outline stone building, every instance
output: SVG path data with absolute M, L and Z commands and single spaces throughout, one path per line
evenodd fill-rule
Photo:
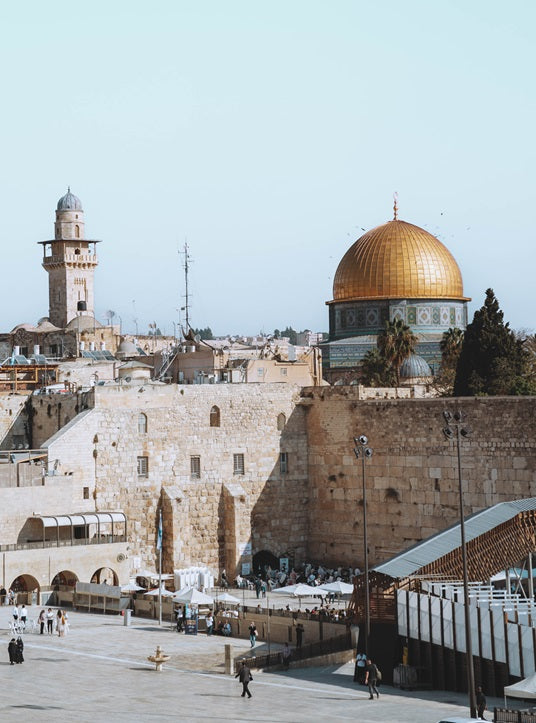
M 355 376 L 355 372 L 366 353 L 376 347 L 377 336 L 385 328 L 385 322 L 399 319 L 409 326 L 418 338 L 417 352 L 435 371 L 439 367 L 441 356 L 439 345 L 443 334 L 449 327 L 466 328 L 468 298 L 464 296 L 461 272 L 452 254 L 436 237 L 419 227 L 398 219 L 398 210 L 395 202 L 394 219 L 367 232 L 350 247 L 339 264 L 334 279 L 332 300 L 327 302 L 329 309 L 329 341 L 321 345 L 323 357 L 324 376 L 330 383 L 343 378 L 347 383 Z

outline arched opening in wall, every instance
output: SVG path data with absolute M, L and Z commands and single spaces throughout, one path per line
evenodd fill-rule
M 118 585 L 118 577 L 116 573 L 110 568 L 106 567 L 102 567 L 95 571 L 92 576 L 90 582 L 93 583 L 99 584 Z
M 78 576 L 73 572 L 68 570 L 64 570 L 57 573 L 54 577 L 51 584 L 54 590 L 72 590 L 75 586 L 78 581 Z
M 264 578 L 267 568 L 269 567 L 273 570 L 279 570 L 279 558 L 271 552 L 267 550 L 263 550 L 253 554 L 253 573 L 262 575 Z
M 220 427 L 220 410 L 218 406 L 213 406 L 210 411 L 210 427 Z
M 277 427 L 278 431 L 283 431 L 285 427 L 286 423 L 286 416 L 284 413 L 280 413 L 277 418 Z
M 138 432 L 139 434 L 143 434 L 147 433 L 147 416 L 143 413 L 139 413 L 138 418 Z
M 78 224 L 76 225 L 75 226 L 75 236 L 76 238 L 80 238 L 80 228 Z
M 11 583 L 10 587 L 15 594 L 16 602 L 20 604 L 37 605 L 40 586 L 37 580 L 32 575 L 26 574 L 21 574 Z

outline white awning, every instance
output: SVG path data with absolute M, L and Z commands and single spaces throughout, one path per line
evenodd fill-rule
M 36 516 L 35 519 L 40 519 L 45 527 L 57 527 L 107 523 L 126 523 L 127 519 L 123 512 L 99 512 L 97 513 L 80 513 L 72 515 L 44 516 Z

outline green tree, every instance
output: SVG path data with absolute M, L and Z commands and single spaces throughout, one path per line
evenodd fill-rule
M 385 359 L 377 348 L 374 348 L 365 355 L 361 363 L 360 374 L 361 381 L 364 385 L 372 387 L 391 387 L 395 385 L 396 381 L 396 374 L 391 364 Z
M 293 345 L 296 345 L 297 341 L 297 333 L 291 326 L 287 326 L 284 330 L 281 331 L 281 337 L 284 337 L 289 338 L 289 343 Z
M 394 370 L 397 387 L 400 383 L 400 367 L 403 361 L 415 352 L 418 339 L 408 326 L 400 319 L 386 322 L 384 330 L 379 334 L 377 342 L 379 352 L 387 364 Z
M 467 327 L 457 365 L 454 387 L 454 396 L 532 394 L 534 390 L 527 375 L 529 356 L 521 339 L 517 338 L 515 334 L 504 321 L 504 315 L 492 289 L 487 289 L 483 307 L 475 312 L 473 320 Z
M 434 378 L 433 384 L 437 391 L 444 396 L 451 396 L 456 374 L 456 369 L 463 341 L 464 333 L 461 329 L 454 327 L 447 330 L 443 335 L 440 344 L 440 349 L 442 354 L 441 365 L 439 372 Z
M 202 329 L 192 329 L 193 334 L 196 335 L 198 334 L 202 340 L 210 340 L 214 338 L 213 335 L 211 328 L 207 326 L 206 328 Z

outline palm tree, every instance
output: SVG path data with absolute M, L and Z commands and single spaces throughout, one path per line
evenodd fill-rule
M 463 341 L 464 333 L 461 329 L 456 327 L 454 328 L 450 328 L 444 333 L 440 343 L 440 348 L 442 355 L 442 366 L 449 368 L 455 368 L 461 349 Z
M 380 352 L 384 359 L 393 366 L 396 376 L 397 387 L 400 383 L 400 366 L 404 360 L 414 353 L 418 340 L 416 336 L 409 327 L 400 318 L 395 320 L 386 322 L 384 331 L 378 336 L 377 344 Z

